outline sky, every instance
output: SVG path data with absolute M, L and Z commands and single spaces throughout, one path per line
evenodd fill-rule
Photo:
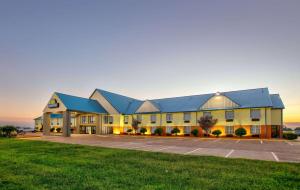
M 279 93 L 285 104 L 284 122 L 300 122 L 300 0 L 243 0 L 185 0 L 108 0 L 104 1 L 84 0 L 25 0 L 0 0 L 0 123 L 33 123 L 32 119 L 40 115 L 54 91 L 88 98 L 96 87 L 140 99 L 150 99 L 255 88 L 268 87 L 271 93 Z

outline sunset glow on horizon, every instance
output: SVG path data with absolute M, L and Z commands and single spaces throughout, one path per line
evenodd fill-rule
M 96 87 L 102 89 L 143 100 L 148 99 L 171 97 L 268 87 L 271 93 L 280 94 L 285 105 L 284 122 L 300 122 L 300 51 L 300 1 L 259 0 L 249 1 L 230 0 L 221 2 L 187 0 L 189 1 L 139 1 L 135 0 L 123 1 L 46 1 L 30 0 L 26 1 L 0 1 L 0 90 L 0 125 L 5 124 L 31 125 L 36 117 L 41 116 L 43 110 L 54 91 L 88 98 Z

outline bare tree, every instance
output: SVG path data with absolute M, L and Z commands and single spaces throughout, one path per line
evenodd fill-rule
M 200 127 L 205 131 L 206 135 L 207 137 L 208 135 L 208 133 L 211 128 L 216 124 L 218 120 L 217 119 L 213 119 L 213 117 L 209 115 L 208 115 L 201 117 L 198 121 Z

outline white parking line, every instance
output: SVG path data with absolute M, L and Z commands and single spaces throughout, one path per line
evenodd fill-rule
M 224 157 L 227 158 L 235 151 L 233 149 Z
M 240 140 L 238 140 L 237 139 L 236 144 L 240 142 Z
M 190 151 L 183 154 L 186 155 L 197 151 L 202 149 L 203 148 L 198 148 L 196 149 L 195 149 L 191 151 Z
M 273 152 L 271 152 L 271 153 L 276 161 L 278 162 L 279 160 L 275 153 Z
M 142 148 L 151 146 L 153 145 L 142 145 L 144 146 L 133 147 L 131 148 L 137 149 L 138 148 Z
M 171 148 L 172 147 L 163 147 L 165 148 L 161 148 L 156 151 L 159 151 Z
M 217 139 L 212 142 L 217 142 L 221 140 L 222 139 Z
M 294 145 L 290 142 L 286 141 L 285 141 L 286 143 L 292 146 Z

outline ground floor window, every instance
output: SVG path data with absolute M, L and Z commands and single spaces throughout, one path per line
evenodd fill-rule
M 167 126 L 166 128 L 166 132 L 167 134 L 171 134 L 172 128 L 173 127 Z
M 250 131 L 252 135 L 256 135 L 260 134 L 260 126 L 256 125 L 252 125 Z
M 123 130 L 124 133 L 127 133 L 128 128 L 126 127 L 124 127 Z
M 191 126 L 185 126 L 184 129 L 184 134 L 190 134 L 191 132 Z
M 156 129 L 156 127 L 151 127 L 151 133 L 154 134 Z
M 225 126 L 225 133 L 228 134 L 234 134 L 234 127 L 232 126 Z
M 80 134 L 96 134 L 96 127 L 94 126 L 81 126 L 80 129 Z

